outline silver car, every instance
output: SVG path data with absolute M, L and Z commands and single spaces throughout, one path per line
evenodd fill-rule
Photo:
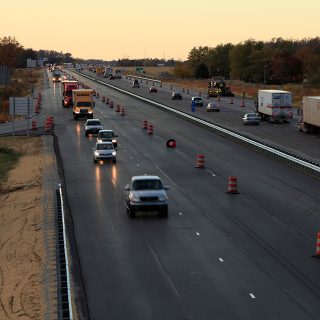
M 116 163 L 116 150 L 115 150 L 112 142 L 97 142 L 95 145 L 94 149 L 93 147 L 93 159 L 94 163 L 97 163 L 99 161 L 103 161 L 110 160 L 114 163 Z
M 126 203 L 127 211 L 130 217 L 135 217 L 136 211 L 143 210 L 157 210 L 164 217 L 168 217 L 168 198 L 166 192 L 169 188 L 163 185 L 159 177 L 150 175 L 144 175 L 140 176 L 133 176 L 129 184 L 125 188 L 126 192 Z
M 84 126 L 85 132 L 85 136 L 87 136 L 91 133 L 92 134 L 98 134 L 99 131 L 103 129 L 103 125 L 99 119 L 89 119 L 85 122 Z
M 117 139 L 118 135 L 117 135 L 112 131 L 114 130 L 100 130 L 98 133 L 97 138 L 97 142 L 101 142 L 110 141 L 112 142 L 115 148 L 117 148 Z
M 258 125 L 260 124 L 260 120 L 257 114 L 253 113 L 249 113 L 245 114 L 242 120 L 243 120 L 243 125 Z

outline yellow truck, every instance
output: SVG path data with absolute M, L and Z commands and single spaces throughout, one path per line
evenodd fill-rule
M 72 90 L 73 98 L 73 116 L 76 121 L 79 118 L 85 118 L 89 119 L 89 118 L 93 119 L 93 109 L 95 105 L 95 103 L 93 100 L 93 96 L 94 90 L 90 89 L 74 89 L 76 90 Z
M 96 75 L 98 75 L 102 76 L 104 74 L 105 68 L 106 67 L 96 67 Z

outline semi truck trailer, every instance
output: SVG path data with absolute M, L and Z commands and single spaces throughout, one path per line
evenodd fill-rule
M 320 96 L 305 96 L 304 98 L 303 96 L 302 111 L 301 120 L 300 120 L 298 125 L 299 129 L 300 132 L 313 133 L 317 133 L 319 132 L 320 124 Z
M 257 108 L 257 112 L 262 120 L 268 120 L 271 122 L 289 122 L 290 119 L 292 119 L 292 93 L 288 91 L 278 90 L 258 90 Z

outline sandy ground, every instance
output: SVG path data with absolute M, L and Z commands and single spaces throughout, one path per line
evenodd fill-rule
M 0 138 L 0 146 L 7 144 L 22 153 L 22 156 L 14 169 L 10 171 L 8 178 L 1 186 L 0 193 L 0 320 L 17 319 L 23 320 L 32 319 L 56 319 L 57 301 L 56 297 L 55 250 L 53 201 L 50 197 L 52 193 L 44 190 L 43 172 L 55 161 L 52 155 L 45 155 L 43 151 L 43 138 L 39 137 L 27 138 Z

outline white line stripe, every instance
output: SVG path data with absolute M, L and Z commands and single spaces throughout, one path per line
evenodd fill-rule
M 225 261 L 221 258 L 219 258 L 219 261 L 223 263 Z
M 200 236 L 200 233 L 196 232 L 196 235 L 199 236 Z
M 181 216 L 183 215 L 182 212 L 177 213 Z
M 251 293 L 248 294 L 250 295 L 252 299 L 255 299 L 255 296 Z

